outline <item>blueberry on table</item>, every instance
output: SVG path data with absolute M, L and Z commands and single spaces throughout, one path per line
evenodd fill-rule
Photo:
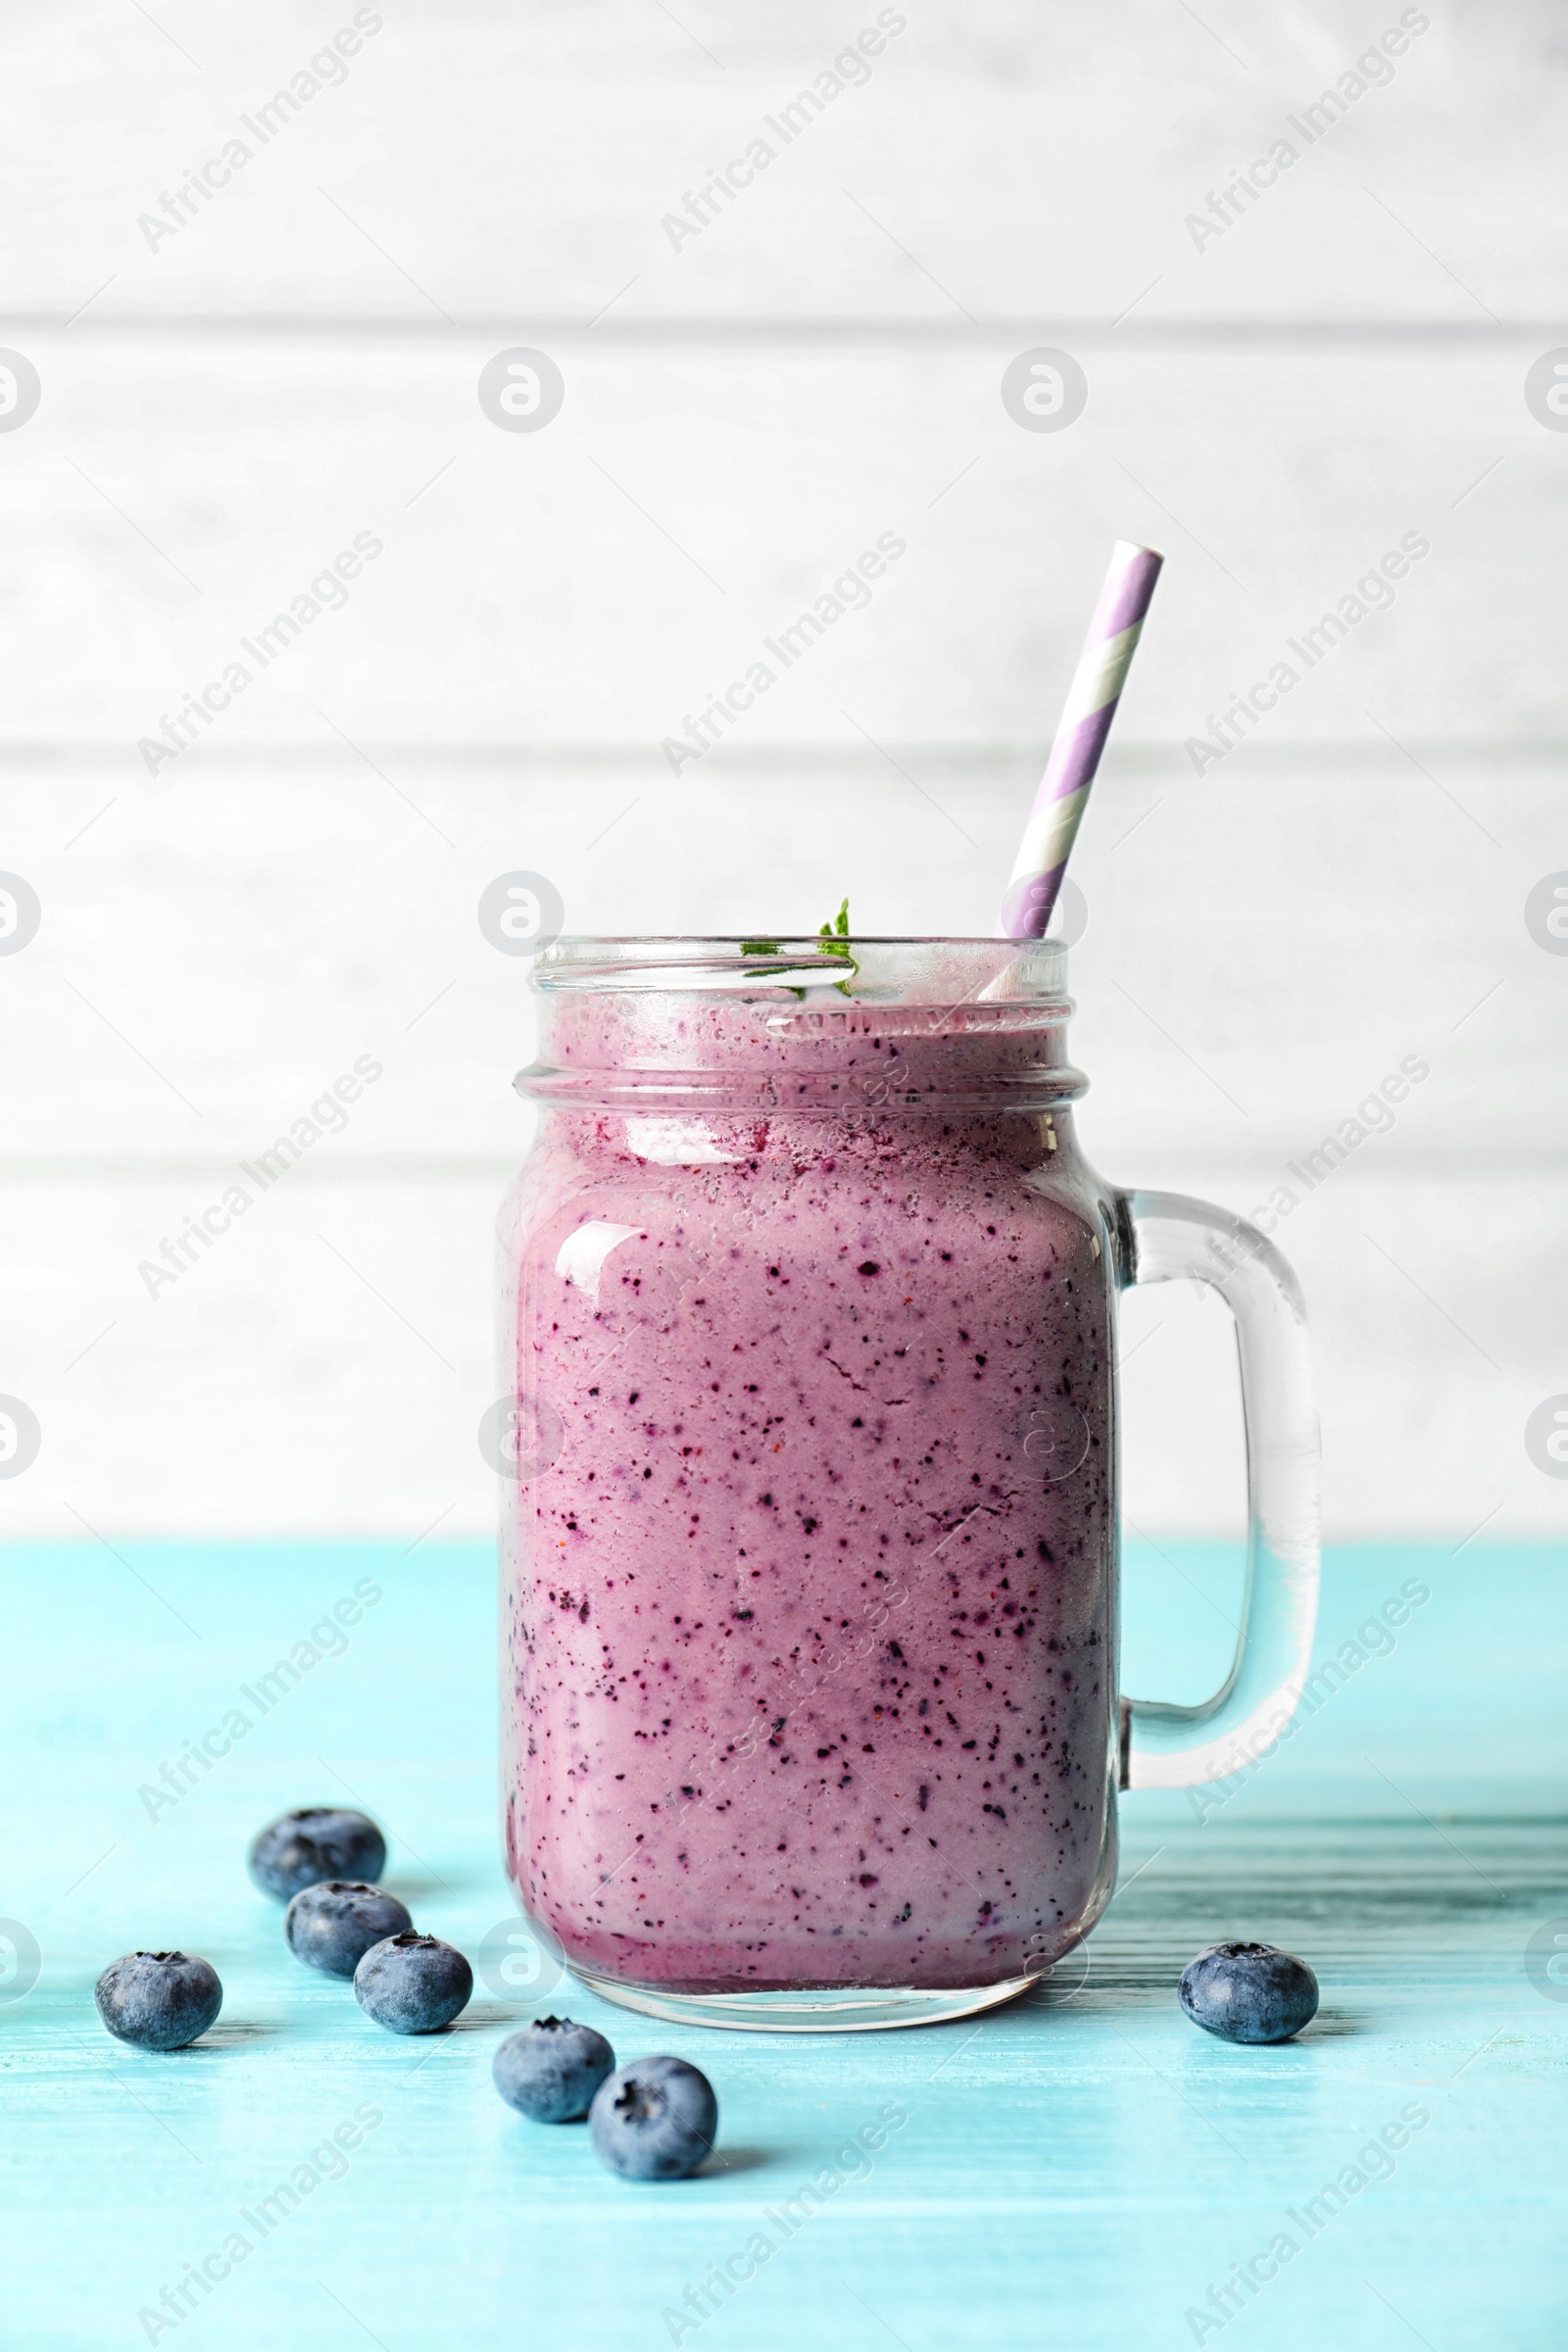
M 662 2055 L 636 2061 L 607 2079 L 596 2093 L 588 2116 L 593 2148 L 607 2167 L 623 2179 L 649 2181 L 681 2179 L 695 2172 L 712 2150 L 717 2125 L 717 2102 L 704 2074 L 676 2057 Z
M 1191 2020 L 1207 2031 L 1238 2042 L 1253 2044 L 1284 2041 L 1298 2033 L 1316 2014 L 1320 1993 L 1314 1973 L 1302 1961 L 1272 1946 L 1253 1942 L 1228 1942 L 1215 1945 L 1197 1956 L 1182 1974 L 1178 1989 L 1181 2006 Z
M 222 2003 L 222 1988 L 217 1973 L 206 1960 L 176 1951 L 137 1951 L 116 1960 L 99 1976 L 94 1997 L 102 2023 L 113 2035 L 136 2046 L 163 2051 L 183 2048 L 203 2034 L 216 2021 Z
M 264 1829 L 254 1839 L 247 1858 L 250 1877 L 261 1890 L 285 1903 L 306 1886 L 333 1879 L 372 1882 L 378 1879 L 386 1861 L 385 1838 L 375 1823 L 360 1811 L 333 1806 L 293 1808 Z
M 612 2073 L 616 2061 L 608 2039 L 591 2028 L 552 2016 L 537 2020 L 508 2037 L 498 2048 L 492 2067 L 496 2090 L 507 2103 L 532 2120 L 543 2123 L 576 2122 L 586 2117 L 600 2084 Z
M 303 1888 L 290 1902 L 284 1921 L 284 1936 L 295 1956 L 312 1967 L 340 1977 L 351 1978 L 365 1952 L 374 1944 L 413 1926 L 411 1915 L 401 1901 L 377 1886 L 363 1882 L 328 1880 Z
M 473 1981 L 470 1965 L 463 1954 L 439 1938 L 408 1931 L 389 1936 L 367 1949 L 354 1971 L 354 1995 L 369 2017 L 392 2032 L 408 2034 L 435 2032 L 449 2024 L 463 2010 L 471 1995 Z

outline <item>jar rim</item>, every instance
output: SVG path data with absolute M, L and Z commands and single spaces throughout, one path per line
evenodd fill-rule
M 1064 1030 L 1073 1007 L 1064 988 L 1066 950 L 1061 942 L 820 936 L 809 938 L 571 937 L 543 950 L 530 976 L 541 1005 L 541 1058 L 517 1074 L 517 1091 L 543 1101 L 607 1106 L 663 1100 L 727 1104 L 752 1111 L 941 1108 L 1049 1105 L 1073 1099 L 1085 1082 L 1064 1060 Z
M 757 932 L 722 935 L 563 935 L 538 953 L 529 977 L 536 991 L 664 991 L 795 997 L 822 988 L 866 1004 L 919 1007 L 1000 1000 L 1039 1004 L 1059 1004 L 1065 995 L 1067 950 L 1062 940 L 1009 940 L 993 937 L 856 934 L 831 936 L 782 933 L 767 938 Z

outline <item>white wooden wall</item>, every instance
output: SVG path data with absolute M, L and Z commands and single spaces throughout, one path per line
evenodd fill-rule
M 1568 963 L 1526 927 L 1530 892 L 1567 864 L 1562 570 L 1568 437 L 1526 406 L 1526 372 L 1567 338 L 1566 32 L 1547 0 L 1405 10 L 1406 46 L 1312 145 L 1286 126 L 1402 21 L 1397 5 L 869 5 L 385 0 L 344 68 L 263 143 L 242 125 L 356 24 L 354 6 L 107 0 L 31 12 L 6 37 L 15 126 L 0 156 L 8 232 L 0 340 L 38 370 L 37 414 L 0 437 L 1 862 L 39 897 L 38 935 L 0 962 L 5 1099 L 0 1385 L 39 1418 L 38 1459 L 0 1486 L 0 1528 L 78 1534 L 485 1530 L 494 1505 L 474 1428 L 492 1395 L 490 1220 L 525 1125 L 509 1080 L 529 1050 L 521 966 L 480 937 L 475 900 L 507 868 L 546 872 L 577 930 L 814 926 L 847 890 L 862 930 L 985 931 L 1111 539 L 1150 539 L 1170 558 L 1074 867 L 1090 919 L 1074 960 L 1087 1143 L 1109 1175 L 1254 1205 L 1409 1054 L 1430 1066 L 1397 1114 L 1280 1228 L 1308 1292 L 1322 1375 L 1330 1531 L 1558 1532 L 1568 1492 L 1526 1452 L 1528 1415 L 1567 1386 L 1563 1049 Z M 1241 1442 L 1223 1309 L 1177 1290 L 1132 1300 L 1127 1317 L 1130 1509 L 1152 1532 L 1236 1524 Z M 907 552 L 718 747 L 673 776 L 660 745 L 883 532 Z M 337 1134 L 155 1298 L 136 1269 L 363 1054 L 382 1065 Z M 1197 772 L 1185 745 L 1409 534 L 1430 551 L 1240 746 Z M 999 395 L 1007 362 L 1039 345 L 1068 350 L 1088 376 L 1088 408 L 1062 432 L 1022 430 Z M 501 431 L 478 405 L 479 369 L 510 347 L 545 350 L 565 381 L 562 413 L 540 432 Z M 265 671 L 239 649 L 360 537 L 381 550 Z M 195 743 L 151 774 L 137 745 L 238 657 L 257 673 Z M 672 239 L 664 219 L 760 135 L 776 154 L 702 232 Z M 765 126 L 881 19 L 883 49 L 788 145 Z M 1300 156 L 1220 234 L 1187 220 L 1283 136 Z M 237 135 L 254 152 L 172 234 L 140 224 Z

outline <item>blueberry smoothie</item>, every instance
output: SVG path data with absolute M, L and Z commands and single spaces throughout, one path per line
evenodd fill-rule
M 1085 1934 L 1105 1899 L 1114 1866 L 1114 1465 L 1111 1433 L 1113 1237 L 1107 1192 L 1076 1154 L 1060 1034 L 1065 1005 L 885 1006 L 777 989 L 746 1001 L 562 997 L 532 1089 L 554 1104 L 505 1219 L 508 1371 L 555 1458 L 507 1492 L 503 1605 L 504 1810 L 508 1867 L 525 1910 L 555 1931 L 572 1963 L 629 1985 L 699 1994 L 843 1986 L 975 1987 L 1036 1973 Z

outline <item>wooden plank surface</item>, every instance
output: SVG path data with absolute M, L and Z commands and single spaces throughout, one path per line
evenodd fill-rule
M 524 321 L 431 339 L 53 327 L 25 338 L 48 394 L 26 427 L 0 440 L 6 600 L 21 688 L 5 714 L 6 741 L 100 744 L 138 791 L 150 781 L 138 744 L 237 661 L 251 681 L 153 781 L 187 791 L 225 750 L 287 743 L 337 750 L 333 724 L 365 746 L 615 745 L 667 783 L 662 742 L 760 659 L 774 675 L 725 745 L 862 747 L 852 721 L 888 744 L 1035 744 L 1048 731 L 1113 537 L 1165 547 L 1170 560 L 1124 716 L 1126 741 L 1182 747 L 1282 662 L 1296 677 L 1266 718 L 1235 722 L 1250 745 L 1436 743 L 1531 746 L 1568 733 L 1543 554 L 1568 492 L 1563 439 L 1527 412 L 1523 378 L 1544 346 L 1533 329 L 1483 344 L 1322 349 L 1306 328 L 1280 349 L 1229 350 L 1222 334 L 1175 351 L 1112 342 L 1083 355 L 1090 404 L 1061 433 L 1023 431 L 1002 405 L 1002 372 L 1020 351 L 1068 338 L 1041 321 L 931 349 L 918 335 L 845 351 L 784 336 L 764 348 L 585 343 L 558 354 L 567 395 L 541 432 L 501 432 L 479 409 L 478 373 L 496 350 L 547 340 Z M 862 601 L 790 664 L 765 650 L 884 533 L 904 546 Z M 363 535 L 377 551 L 292 640 L 294 601 Z M 1361 614 L 1345 633 L 1291 651 L 1348 597 Z M 1407 568 L 1353 599 L 1387 555 Z M 284 649 L 256 644 L 281 610 Z
M 108 1535 L 377 1532 L 408 1545 L 429 1527 L 477 1535 L 494 1522 L 494 1482 L 477 1446 L 478 1422 L 499 1392 L 492 1336 L 493 1227 L 506 1162 L 466 1169 L 389 1162 L 292 1175 L 172 1286 L 150 1298 L 137 1268 L 230 1180 L 221 1160 L 97 1173 L 51 1170 L 10 1179 L 13 1283 L 47 1275 L 59 1287 L 11 1290 L 4 1301 L 9 1391 L 30 1401 L 45 1436 L 26 1475 L 0 1484 L 0 1521 L 10 1539 L 86 1523 Z M 1286 1246 L 1306 1289 L 1322 1400 L 1331 1527 L 1347 1536 L 1395 1523 L 1447 1534 L 1452 1546 L 1484 1523 L 1494 1536 L 1558 1535 L 1561 1489 L 1536 1467 L 1522 1442 L 1526 1415 L 1563 1385 L 1556 1301 L 1568 1277 L 1568 1238 L 1551 1204 L 1549 1162 L 1476 1176 L 1458 1156 L 1433 1167 L 1405 1156 L 1338 1171 L 1289 1220 Z M 1136 1526 L 1193 1531 L 1239 1526 L 1245 1487 L 1232 1323 L 1218 1300 L 1178 1283 L 1125 1297 L 1121 1314 L 1126 1508 Z M 1265 1168 L 1159 1149 L 1120 1149 L 1104 1162 L 1121 1178 L 1163 1184 L 1248 1211 L 1270 1181 Z
M 515 9 L 485 0 L 340 10 L 75 0 L 18 24 L 7 55 L 21 105 L 0 168 L 11 237 L 0 340 L 39 369 L 38 412 L 0 439 L 3 868 L 39 892 L 39 937 L 0 964 L 0 1042 L 8 1076 L 0 1386 L 40 1412 L 46 1449 L 0 1496 L 4 1530 L 215 1532 L 483 1529 L 490 1507 L 471 1429 L 489 1396 L 488 1206 L 523 1136 L 507 1082 L 527 1052 L 516 971 L 478 938 L 473 906 L 498 871 L 548 871 L 581 930 L 816 924 L 847 888 L 865 928 L 986 931 L 1110 538 L 1150 537 L 1171 556 L 1073 869 L 1090 920 L 1074 960 L 1090 1149 L 1117 1180 L 1179 1184 L 1244 1210 L 1409 1052 L 1433 1068 L 1402 1116 L 1291 1222 L 1327 1385 L 1331 1527 L 1559 1533 L 1568 1493 L 1525 1456 L 1524 1418 L 1564 1382 L 1550 1300 L 1560 1285 L 1562 960 L 1526 930 L 1529 895 L 1568 865 L 1557 810 L 1567 719 L 1557 619 L 1567 440 L 1525 405 L 1525 372 L 1561 342 L 1563 81 L 1552 0 L 1465 14 L 1139 1 L 1090 22 L 1015 0 L 917 8 L 755 180 L 689 239 L 663 222 L 880 13 L 607 0 Z M 1221 1324 L 1129 1305 L 1132 1493 L 1144 1525 L 1224 1528 L 1240 1489 Z M 137 1262 L 348 1059 L 369 1050 L 386 1067 L 323 1178 L 155 1303 Z M 662 743 L 883 530 L 907 551 L 701 762 L 671 774 Z M 1186 747 L 1409 531 L 1431 553 L 1200 779 Z M 383 552 L 156 777 L 137 748 L 364 531 Z M 1212 236 L 1188 219 L 1405 15 L 1429 19 L 1276 183 Z M 498 432 L 475 397 L 481 365 L 521 342 L 558 358 L 565 404 L 542 434 Z M 1001 403 L 1003 368 L 1041 343 L 1078 356 L 1090 397 L 1068 431 L 1025 432 Z M 210 204 L 175 191 L 345 26 L 352 36 Z M 326 1254 L 346 1224 L 372 1245 L 365 1271 L 439 1356 Z
M 1543 172 L 1560 128 L 1556 19 L 1548 0 L 1522 0 L 1505 14 L 1403 10 L 1427 24 L 1398 49 L 1398 6 L 1370 19 L 1349 0 L 1265 18 L 1232 0 L 1195 16 L 1138 0 L 1107 25 L 1004 0 L 972 7 L 844 11 L 818 1 L 763 17 L 729 0 L 669 15 L 622 0 L 514 12 L 483 0 L 385 9 L 339 81 L 290 112 L 207 204 L 195 199 L 174 238 L 151 242 L 138 224 L 357 13 L 289 2 L 265 16 L 168 0 L 154 26 L 101 0 L 84 0 L 20 33 L 14 59 L 37 97 L 6 177 L 43 223 L 12 276 L 20 298 L 66 315 L 118 268 L 104 302 L 119 310 L 345 316 L 377 309 L 434 320 L 476 311 L 592 316 L 636 274 L 625 300 L 637 313 L 993 314 L 1114 317 L 1160 273 L 1154 309 L 1179 316 L 1521 318 L 1554 314 L 1565 231 Z M 859 85 L 825 101 L 734 204 L 720 203 L 696 241 L 672 240 L 662 221 L 880 18 L 903 18 Z M 1195 238 L 1186 218 L 1280 135 L 1294 136 L 1298 161 L 1213 242 Z M 1389 26 L 1396 32 L 1392 69 L 1317 139 L 1286 132 L 1287 120 L 1337 83 Z
M 28 1475 L 0 1485 L 5 1530 L 159 1533 L 363 1532 L 484 1531 L 494 1501 L 472 1433 L 492 1396 L 492 1215 L 530 1131 L 511 1083 L 534 1037 L 520 967 L 483 940 L 473 910 L 491 877 L 519 865 L 555 876 L 578 926 L 702 928 L 719 905 L 739 923 L 815 925 L 847 887 L 865 928 L 985 929 L 1030 775 L 1016 751 L 981 761 L 905 748 L 730 765 L 655 783 L 622 756 L 451 759 L 377 749 L 377 773 L 347 750 L 191 766 L 162 793 L 142 792 L 96 759 L 30 759 L 11 789 L 9 862 L 34 880 L 45 913 L 35 941 L 0 965 L 0 1026 L 14 1107 L 0 1149 L 9 1197 L 4 1390 L 29 1399 L 49 1438 Z M 1560 1532 L 1565 1492 L 1525 1454 L 1526 1416 L 1563 1386 L 1554 1300 L 1568 1275 L 1559 1175 L 1568 1106 L 1556 1075 L 1568 967 L 1526 930 L 1525 900 L 1553 863 L 1558 776 L 1553 760 L 1409 759 L 1389 745 L 1380 756 L 1242 752 L 1197 788 L 1172 753 L 1112 751 L 1074 862 L 1087 927 L 1071 955 L 1073 1054 L 1092 1080 L 1080 1126 L 1089 1154 L 1115 1181 L 1195 1192 L 1249 1214 L 1284 1183 L 1298 1200 L 1278 1237 L 1304 1283 L 1323 1390 L 1330 1531 L 1415 1530 Z M 1177 1287 L 1126 1301 L 1129 1505 L 1140 1525 L 1197 1530 L 1234 1526 L 1242 1489 L 1228 1323 Z M 364 1054 L 383 1066 L 343 1126 L 181 1280 L 150 1294 L 139 1267 Z M 1326 1184 L 1291 1174 L 1409 1055 L 1430 1072 Z
M 471 1949 L 510 1913 L 494 1826 L 491 1564 L 486 1547 L 433 1542 L 412 1556 L 377 1545 L 39 1547 L 11 1552 L 2 1584 L 14 1805 L 4 1899 L 43 1950 L 36 1987 L 0 2005 L 8 2180 L 3 2238 L 10 2340 L 57 2352 L 150 2340 L 137 2315 L 239 2228 L 254 2248 L 172 2333 L 194 2345 L 517 2345 L 654 2352 L 676 2338 L 662 2315 L 761 2228 L 778 2252 L 683 2341 L 782 2352 L 807 2334 L 832 2346 L 1189 2346 L 1210 2291 L 1285 2231 L 1299 2249 L 1214 2336 L 1295 2352 L 1423 2340 L 1438 2352 L 1554 2352 L 1562 2340 L 1565 2010 L 1524 1972 L 1531 1934 L 1568 1913 L 1562 1816 L 1564 1608 L 1560 1556 L 1546 1548 L 1369 1546 L 1330 1560 L 1319 1647 L 1329 1655 L 1406 1579 L 1428 1591 L 1389 1651 L 1367 1656 L 1280 1754 L 1216 1809 L 1177 1792 L 1124 1800 L 1123 1888 L 1092 1940 L 1040 1995 L 974 2025 L 836 2040 L 681 2033 L 552 1988 L 541 2002 L 594 2019 L 624 2056 L 674 2045 L 710 2071 L 721 2098 L 721 2150 L 708 2174 L 681 2188 L 632 2191 L 598 2170 L 579 2132 L 533 2129 L 504 2111 L 485 2079 L 493 2045 L 534 2003 L 482 1991 L 459 2028 L 428 2048 L 377 2034 L 342 1986 L 298 1968 L 242 1871 L 245 1838 L 277 1808 L 350 1788 L 389 1823 L 392 1884 L 423 1924 Z M 1229 1933 L 1275 1938 L 1311 1959 L 1324 1984 L 1321 2016 L 1295 2046 L 1245 2052 L 1198 2034 L 1175 2009 L 1173 1980 L 1195 1949 Z M 1193 1692 L 1211 1669 L 1236 1568 L 1224 1547 L 1170 1542 L 1129 1565 L 1129 1682 Z M 90 2009 L 95 1973 L 120 1950 L 177 1938 L 211 1955 L 227 1988 L 223 2016 L 199 2047 L 162 2060 L 108 2042 Z M 210 1775 L 150 1823 L 137 1789 L 363 1576 L 384 1594 L 351 1636 Z M 874 2162 L 790 2235 L 766 2220 L 890 2102 L 906 2116 Z M 240 2219 L 367 2103 L 383 2119 L 265 2240 Z M 1365 2182 L 1314 2229 L 1302 2210 L 1350 2166 Z M 1410 2131 L 1392 2163 L 1356 2158 L 1386 2125 Z

